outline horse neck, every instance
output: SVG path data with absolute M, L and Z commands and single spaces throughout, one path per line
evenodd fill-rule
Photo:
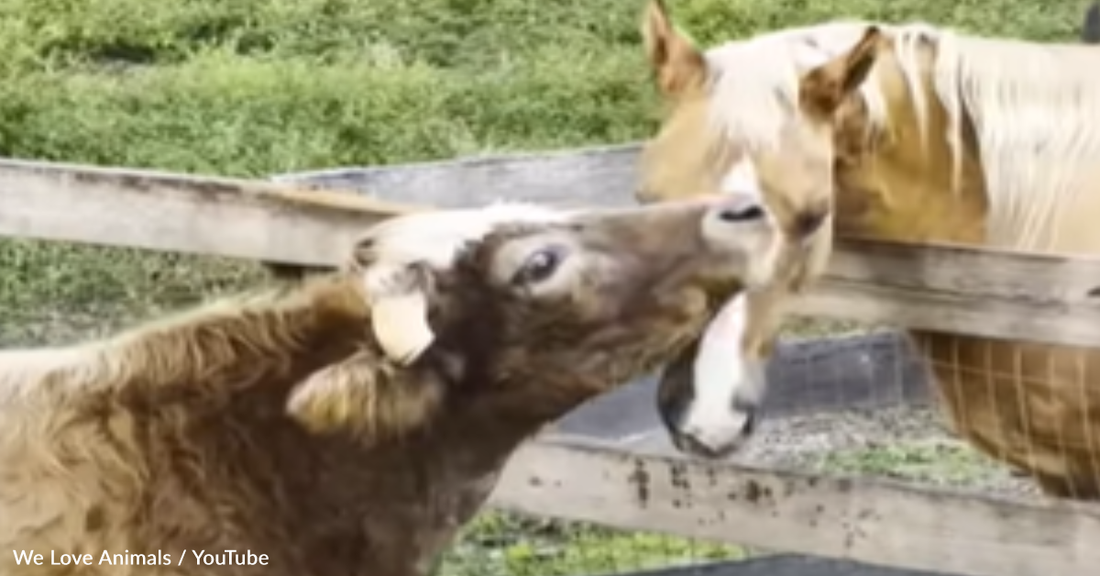
M 949 111 L 929 88 L 932 77 L 925 68 L 915 78 L 906 78 L 895 60 L 889 60 L 877 77 L 884 115 L 872 119 L 864 102 L 854 102 L 842 115 L 837 137 L 838 168 L 837 175 L 837 229 L 843 235 L 858 235 L 908 242 L 947 242 L 978 245 L 985 241 L 985 183 L 971 126 L 965 123 L 959 126 L 958 134 L 962 147 L 957 149 L 948 145 L 945 136 L 951 128 Z M 919 107 L 915 104 L 918 98 L 924 103 Z M 922 91 L 919 97 L 912 90 Z
M 1092 72 L 1100 62 L 1100 53 L 1088 47 L 1044 44 L 963 36 L 945 38 L 938 47 L 936 95 L 957 113 L 955 125 L 973 130 L 973 147 L 966 150 L 981 165 L 987 201 L 986 244 L 1033 250 L 1069 250 L 1100 247 L 1100 233 L 1083 215 L 1100 208 L 1100 199 L 1088 193 L 1100 176 L 1095 160 L 1100 153 L 1100 120 L 1095 103 L 1100 96 L 1100 81 Z

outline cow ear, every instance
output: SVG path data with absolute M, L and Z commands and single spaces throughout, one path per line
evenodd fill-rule
M 359 440 L 371 444 L 401 436 L 421 426 L 431 418 L 443 403 L 443 387 L 421 379 L 428 376 L 393 369 L 392 365 L 380 361 L 377 351 L 362 350 L 343 361 L 315 372 L 291 391 L 286 406 L 287 414 L 311 433 L 319 434 L 345 431 L 353 433 Z

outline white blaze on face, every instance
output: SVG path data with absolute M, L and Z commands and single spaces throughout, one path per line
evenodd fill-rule
M 694 397 L 682 423 L 682 431 L 692 436 L 698 441 L 714 449 L 719 449 L 738 440 L 743 433 L 750 416 L 747 412 L 735 408 L 735 404 L 756 404 L 763 389 L 765 371 L 762 360 L 746 358 L 740 349 L 747 326 L 746 296 L 743 292 L 726 303 L 704 333 L 693 367 L 693 381 Z
M 746 312 L 746 294 L 740 293 L 727 302 L 705 330 L 693 366 L 694 397 L 682 423 L 682 431 L 704 444 L 717 449 L 736 441 L 741 436 L 750 415 L 734 408 L 735 400 L 755 403 L 763 389 L 764 367 L 762 361 L 745 358 L 741 350 L 748 319 Z M 745 157 L 731 167 L 720 183 L 721 191 L 726 194 L 746 194 L 761 198 L 762 191 L 755 167 L 750 158 Z
M 720 183 L 720 191 L 725 194 L 746 194 L 762 199 L 762 189 L 756 168 L 749 156 L 744 156 L 727 172 Z

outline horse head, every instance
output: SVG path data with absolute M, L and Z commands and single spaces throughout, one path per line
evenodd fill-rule
M 807 41 L 783 34 L 727 44 L 704 52 L 675 28 L 660 0 L 650 2 L 643 24 L 646 53 L 667 110 L 660 130 L 643 148 L 637 199 L 643 203 L 682 200 L 703 195 L 739 194 L 757 198 L 775 220 L 781 238 L 777 272 L 771 284 L 735 295 L 721 310 L 699 342 L 664 371 L 658 394 L 659 410 L 675 444 L 682 450 L 715 458 L 732 452 L 753 429 L 754 416 L 765 389 L 764 366 L 774 344 L 785 304 L 823 271 L 832 243 L 837 116 L 849 98 L 864 83 L 885 41 L 879 28 L 840 23 L 823 30 L 821 40 Z

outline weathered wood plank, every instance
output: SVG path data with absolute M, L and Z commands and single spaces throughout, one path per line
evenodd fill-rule
M 386 166 L 340 168 L 278 175 L 273 178 L 277 182 L 344 190 L 357 190 L 376 198 L 451 208 L 483 204 L 500 199 L 521 200 L 545 203 L 602 206 L 625 206 L 634 204 L 633 193 L 637 177 L 638 143 L 567 150 L 460 158 L 453 160 Z
M 303 265 L 332 265 L 340 260 L 352 237 L 380 218 L 427 207 L 406 205 L 364 196 L 289 188 L 287 184 L 8 160 L 0 163 L 0 234 L 246 258 Z M 850 240 L 841 242 L 825 279 L 797 306 L 798 313 L 998 337 L 1086 345 L 1100 344 L 1100 298 L 1095 298 L 1092 279 L 1100 280 L 1100 259 L 1020 254 L 948 246 L 924 247 Z M 543 161 L 540 173 L 522 182 L 543 182 L 540 202 L 577 204 L 573 184 L 582 180 L 563 176 L 555 181 L 555 169 L 565 174 L 590 173 L 593 167 L 571 172 L 565 169 L 567 154 Z M 477 196 L 477 190 L 524 190 L 499 165 L 468 177 L 471 204 L 493 200 Z M 442 168 L 435 167 L 429 180 L 443 187 Z M 493 185 L 477 189 L 495 171 L 502 173 Z M 598 165 L 598 154 L 581 155 L 586 165 Z M 615 188 L 614 178 L 608 178 L 606 189 Z
M 592 522 L 633 530 L 649 530 L 827 557 L 852 559 L 870 563 L 975 576 L 1092 575 L 1100 564 L 1100 508 L 1065 501 L 1015 502 L 974 494 L 929 490 L 883 480 L 831 477 L 621 452 L 591 444 L 541 440 L 524 444 L 510 461 L 491 500 L 492 506 L 529 513 Z
M 369 199 L 358 194 L 299 190 L 270 182 L 13 160 L 0 162 L 0 235 L 215 255 L 300 264 L 335 265 L 343 259 L 352 240 L 375 221 L 416 207 Z
M 806 297 L 799 300 L 795 312 L 807 316 L 835 318 L 1000 338 L 1089 346 L 1100 345 L 1100 258 L 1033 254 L 944 245 L 916 246 L 883 241 L 839 240 L 826 276 Z
M 848 561 L 789 554 L 777 554 L 740 560 L 712 562 L 622 574 L 620 576 L 958 576 L 950 574 L 898 569 Z M 580 573 L 570 576 L 585 576 Z
M 1084 345 L 1100 344 L 1100 299 L 1088 295 L 1100 285 L 1100 259 L 1008 254 L 948 246 L 919 248 L 897 244 L 848 240 L 840 241 L 826 277 L 795 309 L 798 314 L 996 337 Z M 352 189 L 390 200 L 405 198 L 449 207 L 507 197 L 553 202 L 573 200 L 594 205 L 632 205 L 640 144 L 634 143 L 612 147 L 463 159 L 389 167 L 347 168 L 278 176 L 279 181 Z

